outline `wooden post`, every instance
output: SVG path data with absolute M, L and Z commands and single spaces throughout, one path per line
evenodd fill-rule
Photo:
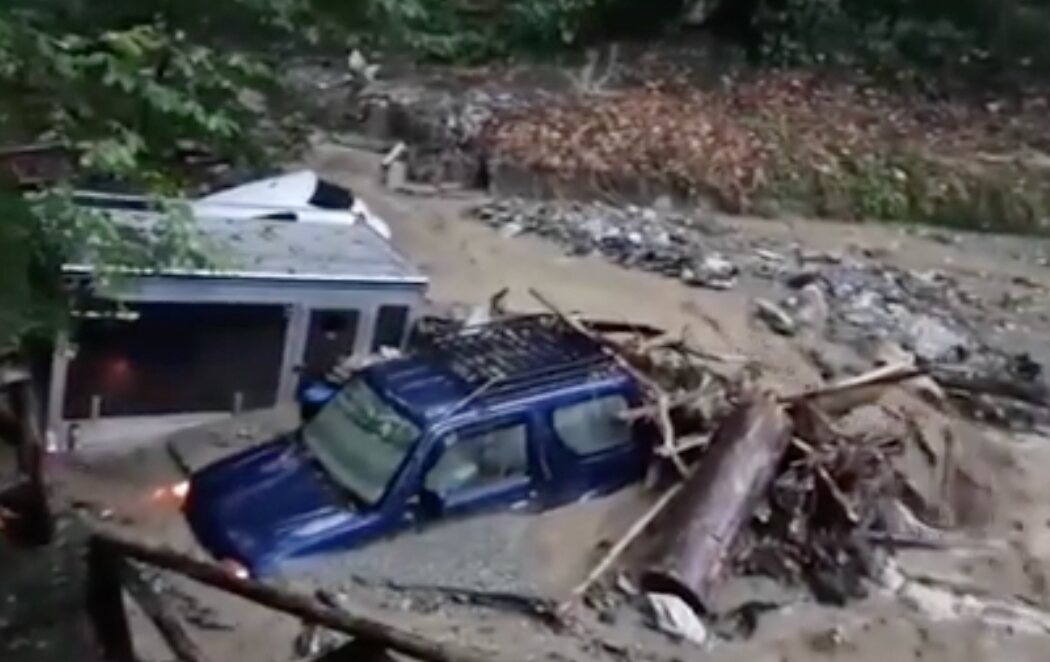
M 44 545 L 50 542 L 54 533 L 54 523 L 48 502 L 47 490 L 43 475 L 44 446 L 39 419 L 39 410 L 32 382 L 28 379 L 13 387 L 13 400 L 19 421 L 20 435 L 18 442 L 18 462 L 19 470 L 26 482 L 25 501 L 20 504 L 20 520 L 19 529 L 26 542 L 31 545 Z
M 671 505 L 663 529 L 669 537 L 661 555 L 641 577 L 642 587 L 648 591 L 678 595 L 698 611 L 704 611 L 710 590 L 722 576 L 732 546 L 738 534 L 750 518 L 756 502 L 766 490 L 791 439 L 792 425 L 783 407 L 770 397 L 764 396 L 733 411 L 715 432 L 710 448 L 686 482 L 680 494 Z
M 122 595 L 122 566 L 124 562 L 118 551 L 96 539 L 91 539 L 88 544 L 87 565 L 86 608 L 96 634 L 103 658 L 108 662 L 136 662 L 132 638 Z
M 500 659 L 497 655 L 449 642 L 435 641 L 417 634 L 371 618 L 351 614 L 322 604 L 312 597 L 295 593 L 253 580 L 238 578 L 216 564 L 200 561 L 170 549 L 131 540 L 110 531 L 97 531 L 93 539 L 95 544 L 117 554 L 184 575 L 204 584 L 239 596 L 262 605 L 352 636 L 428 662 L 496 662 Z

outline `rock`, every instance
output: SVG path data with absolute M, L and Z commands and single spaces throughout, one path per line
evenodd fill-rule
M 906 346 L 910 348 L 918 358 L 931 362 L 947 360 L 952 361 L 958 361 L 965 358 L 968 344 L 967 339 L 936 318 L 929 315 L 920 315 L 915 317 L 906 330 L 907 341 Z
M 517 236 L 526 230 L 521 222 L 512 222 L 503 226 L 500 232 L 500 236 L 506 239 L 509 239 Z
M 692 267 L 682 270 L 681 280 L 689 285 L 719 290 L 728 290 L 735 286 L 739 270 L 734 263 L 718 253 L 713 253 L 706 256 Z
M 764 322 L 772 330 L 780 335 L 789 336 L 793 336 L 797 331 L 797 325 L 795 321 L 788 312 L 776 304 L 766 299 L 756 299 L 755 303 L 756 311 L 756 316 Z
M 404 161 L 396 160 L 387 167 L 384 172 L 384 185 L 389 189 L 393 191 L 401 190 L 407 181 L 407 165 Z
M 800 250 L 798 253 L 798 258 L 800 262 L 818 263 L 822 264 L 833 265 L 839 264 L 844 260 L 841 254 L 834 252 L 807 250 Z
M 844 629 L 840 626 L 836 626 L 815 635 L 809 643 L 814 651 L 826 654 L 832 653 L 846 643 L 846 639 Z
M 654 620 L 653 625 L 659 630 L 679 639 L 683 639 L 698 645 L 703 645 L 707 638 L 707 630 L 705 626 L 693 610 L 686 602 L 676 595 L 657 593 L 647 593 L 645 597 Z
M 639 589 L 631 579 L 625 573 L 619 573 L 616 578 L 615 586 L 623 595 L 632 597 L 638 595 Z
M 891 560 L 883 566 L 881 571 L 876 579 L 883 589 L 892 594 L 896 594 L 905 586 L 907 579 L 900 569 L 899 565 L 895 561 Z
M 787 286 L 793 289 L 800 289 L 811 283 L 819 281 L 821 277 L 821 271 L 812 269 L 799 270 L 788 275 L 784 281 Z
M 670 213 L 674 208 L 674 203 L 672 199 L 669 195 L 660 195 L 653 201 L 652 206 L 654 210 L 664 213 Z
M 795 320 L 799 325 L 816 331 L 822 331 L 827 321 L 829 314 L 829 306 L 824 294 L 823 288 L 815 281 L 804 286 L 798 294 L 796 307 L 793 312 Z

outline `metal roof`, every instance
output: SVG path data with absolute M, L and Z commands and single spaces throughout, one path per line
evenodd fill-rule
M 261 219 L 236 219 L 207 217 L 195 219 L 195 224 L 209 248 L 217 256 L 216 265 L 204 269 L 163 268 L 143 274 L 187 277 L 339 282 L 427 283 L 427 278 L 397 253 L 389 243 L 364 223 L 313 222 Z M 158 214 L 114 210 L 109 213 L 131 228 L 147 231 L 157 223 Z M 68 273 L 91 273 L 95 267 L 89 255 L 69 260 L 63 269 Z

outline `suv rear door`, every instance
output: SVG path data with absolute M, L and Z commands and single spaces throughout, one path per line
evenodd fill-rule
M 644 477 L 646 465 L 646 447 L 641 436 L 646 426 L 624 421 L 620 414 L 633 406 L 626 394 L 619 390 L 586 393 L 578 397 L 559 402 L 551 409 L 548 423 L 553 441 L 549 455 L 553 478 L 560 501 L 576 500 L 584 496 L 606 494 Z

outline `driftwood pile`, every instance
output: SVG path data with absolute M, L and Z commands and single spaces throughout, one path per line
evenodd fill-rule
M 686 334 L 670 335 L 644 326 L 579 319 L 566 314 L 537 292 L 532 293 L 554 316 L 603 345 L 647 387 L 648 405 L 624 414 L 630 420 L 648 420 L 659 430 L 656 453 L 665 491 L 652 507 L 613 545 L 574 594 L 586 595 L 644 532 L 648 549 L 638 574 L 643 591 L 678 596 L 699 614 L 712 613 L 711 593 L 729 573 L 763 574 L 793 585 L 807 585 L 818 600 L 838 604 L 865 595 L 868 580 L 877 576 L 889 552 L 900 546 L 937 546 L 937 540 L 898 528 L 912 484 L 896 462 L 910 444 L 929 452 L 918 424 L 847 431 L 838 421 L 860 407 L 874 406 L 892 387 L 906 388 L 924 398 L 944 398 L 936 368 L 919 368 L 907 358 L 838 384 L 789 396 L 764 391 L 757 385 L 758 369 L 739 356 L 715 356 L 692 345 Z M 942 384 L 946 389 L 981 390 L 981 381 L 963 384 L 956 380 Z

